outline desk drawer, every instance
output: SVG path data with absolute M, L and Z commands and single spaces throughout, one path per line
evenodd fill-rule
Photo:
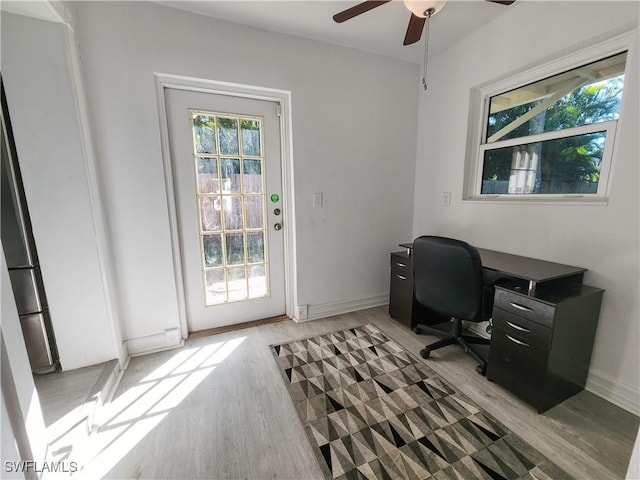
M 551 346 L 553 331 L 552 329 L 539 324 L 520 316 L 515 315 L 494 307 L 493 314 L 493 327 L 499 329 L 517 341 L 522 342 L 530 346 L 537 347 L 542 349 L 549 350 Z
M 505 387 L 523 399 L 537 407 L 542 396 L 548 356 L 548 351 L 534 346 L 525 346 L 513 341 L 515 337 L 509 332 L 498 328 L 494 328 L 492 336 L 488 362 L 487 378 Z
M 391 268 L 392 274 L 397 275 L 406 279 L 413 280 L 413 265 L 410 259 L 403 258 L 398 256 L 392 255 L 391 258 Z
M 390 289 L 392 297 L 395 297 L 404 301 L 412 302 L 413 294 L 413 278 L 399 273 L 397 273 L 392 270 L 391 274 Z
M 542 325 L 549 327 L 553 327 L 555 312 L 555 306 L 544 303 L 535 298 L 520 294 L 498 287 L 496 287 L 494 301 L 494 306 L 504 311 L 509 312 Z
M 412 296 L 413 292 L 413 265 L 411 259 L 407 259 L 396 255 L 391 255 L 391 290 L 397 292 L 403 292 L 407 295 Z

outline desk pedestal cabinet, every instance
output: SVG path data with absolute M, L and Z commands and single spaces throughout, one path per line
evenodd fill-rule
M 413 262 L 406 252 L 396 252 L 391 254 L 391 272 L 390 287 L 389 310 L 390 316 L 410 328 L 412 328 L 413 277 Z
M 540 288 L 534 297 L 505 288 L 496 287 L 493 315 L 493 330 L 487 369 L 487 378 L 503 386 L 533 406 L 541 413 L 580 391 L 585 386 L 600 309 L 603 290 L 577 283 L 565 282 L 549 282 L 548 288 Z
M 409 328 L 413 328 L 416 324 L 433 325 L 440 323 L 447 322 L 448 318 L 427 309 L 416 302 L 413 297 L 413 263 L 412 259 L 407 252 L 395 252 L 391 254 L 391 268 L 389 310 L 390 316 Z

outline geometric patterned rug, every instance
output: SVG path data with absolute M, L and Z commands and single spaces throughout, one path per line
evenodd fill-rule
M 271 347 L 273 353 L 320 465 L 327 479 L 490 479 L 572 479 L 569 475 L 522 440 L 438 375 L 421 360 L 406 351 L 371 324 Z

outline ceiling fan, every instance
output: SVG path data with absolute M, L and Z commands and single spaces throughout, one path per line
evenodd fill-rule
M 426 20 L 436 14 L 445 4 L 447 0 L 404 0 L 405 7 L 411 12 L 411 15 L 404 40 L 403 45 L 409 45 L 415 43 L 420 40 Z M 340 23 L 387 3 L 392 0 L 369 0 L 358 4 L 333 16 L 335 22 Z M 511 5 L 516 0 L 487 0 L 487 1 L 504 5 Z

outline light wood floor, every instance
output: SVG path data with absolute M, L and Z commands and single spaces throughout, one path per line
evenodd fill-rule
M 69 414 L 72 410 L 80 408 L 86 401 L 105 367 L 101 364 L 68 371 L 34 376 L 34 382 L 40 398 L 45 425 L 50 426 L 58 421 L 64 416 Z
M 220 479 L 321 479 L 322 475 L 268 346 L 372 322 L 415 355 L 433 337 L 417 335 L 389 318 L 385 306 L 301 324 L 285 321 L 212 336 L 189 339 L 183 348 L 132 359 L 111 403 L 101 419 L 101 427 L 94 445 L 86 449 L 79 465 L 93 477 L 127 479 L 131 478 Z M 624 478 L 639 423 L 637 417 L 585 391 L 541 415 L 505 390 L 476 373 L 474 360 L 455 346 L 432 353 L 428 362 L 430 366 L 483 408 L 577 479 L 609 479 Z

